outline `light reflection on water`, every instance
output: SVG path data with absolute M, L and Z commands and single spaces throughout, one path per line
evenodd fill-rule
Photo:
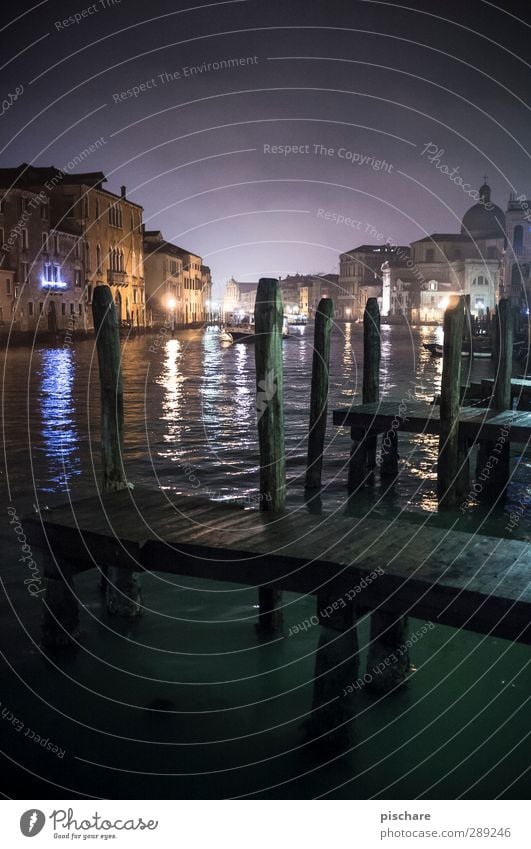
M 40 390 L 38 398 L 41 416 L 41 427 L 39 443 L 42 444 L 48 463 L 48 485 L 42 488 L 52 492 L 57 488 L 67 491 L 73 478 L 81 474 L 81 464 L 78 446 L 79 436 L 75 421 L 73 390 L 75 368 L 73 352 L 69 348 L 43 349 L 41 357 L 41 371 Z
M 213 328 L 206 331 L 185 331 L 163 341 L 155 354 L 149 353 L 153 336 L 129 340 L 124 351 L 124 396 L 126 415 L 125 453 L 129 479 L 142 485 L 156 485 L 159 481 L 176 492 L 193 494 L 183 464 L 192 466 L 204 489 L 222 498 L 256 492 L 258 457 L 255 404 L 254 350 L 252 344 L 223 345 Z M 5 400 L 9 418 L 6 428 L 9 479 L 18 491 L 31 494 L 33 487 L 28 458 L 28 438 L 20 424 L 28 417 L 37 487 L 48 493 L 64 491 L 74 479 L 85 486 L 93 484 L 88 432 L 94 442 L 96 466 L 99 462 L 98 433 L 97 369 L 89 367 L 94 354 L 93 341 L 76 342 L 73 349 L 13 349 L 9 354 Z M 430 327 L 414 329 L 382 326 L 381 384 L 383 397 L 407 398 L 409 393 L 420 400 L 431 400 L 440 389 L 442 363 L 423 348 L 421 343 L 435 340 L 441 329 Z M 305 465 L 314 328 L 310 325 L 283 342 L 287 470 L 292 484 L 287 490 L 290 500 L 302 501 L 302 480 Z M 437 438 L 400 434 L 399 448 L 403 469 L 394 491 L 393 509 L 405 507 L 419 511 L 435 510 Z M 329 410 L 361 399 L 362 325 L 349 323 L 336 326 L 332 334 Z M 326 488 L 324 506 L 333 508 L 344 504 L 350 437 L 348 430 L 333 428 L 329 419 L 323 477 Z M 472 363 L 463 360 L 463 380 L 489 375 L 490 361 L 478 359 Z M 512 488 L 514 501 L 525 498 L 530 462 L 526 456 Z M 29 374 L 29 397 L 38 403 L 26 404 L 26 387 L 21 384 L 20 374 Z M 92 405 L 90 427 L 87 418 L 87 396 L 96 398 Z M 526 515 L 520 525 L 531 523 Z

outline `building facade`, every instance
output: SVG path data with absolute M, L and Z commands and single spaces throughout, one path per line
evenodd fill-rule
M 76 231 L 65 223 L 60 227 L 51 225 L 51 206 L 46 192 L 38 192 L 16 186 L 6 188 L 4 184 L 0 190 L 0 268 L 2 272 L 0 280 L 0 327 L 4 330 L 31 332 L 79 329 L 85 330 L 87 325 L 87 308 L 84 296 L 85 273 L 84 264 L 84 241 Z
M 161 231 L 144 231 L 144 254 L 145 282 L 149 324 L 160 324 L 170 319 L 173 325 L 187 326 L 201 323 L 207 320 L 207 315 L 210 307 L 212 283 L 210 269 L 202 263 L 202 258 L 164 239 Z
M 371 297 L 378 297 L 383 314 L 388 314 L 389 304 L 384 293 L 382 268 L 385 262 L 398 258 L 406 261 L 409 257 L 409 246 L 382 245 L 362 245 L 340 255 L 340 263 L 339 286 L 336 298 L 336 317 L 346 321 L 362 317 L 367 301 Z
M 50 313 L 50 329 L 55 325 L 54 311 L 57 317 L 58 327 L 62 327 L 62 318 L 77 314 L 79 324 L 85 330 L 93 327 L 91 308 L 92 293 L 95 286 L 105 284 L 111 288 L 119 320 L 140 326 L 145 325 L 145 297 L 143 273 L 142 207 L 127 198 L 125 186 L 118 196 L 104 189 L 105 177 L 101 172 L 67 174 L 56 169 L 23 165 L 16 169 L 0 169 L 0 184 L 4 190 L 4 205 L 9 208 L 9 198 L 20 193 L 27 208 L 20 213 L 20 221 L 24 221 L 28 232 L 28 249 L 21 263 L 28 262 L 31 268 L 28 286 L 20 303 L 21 322 L 32 329 L 31 305 L 25 302 L 30 294 L 34 298 L 33 288 L 39 284 L 44 296 L 43 313 L 47 319 Z M 32 205 L 31 196 L 40 198 L 39 213 Z M 30 215 L 24 219 L 24 211 Z
M 511 298 L 522 314 L 529 315 L 531 295 L 531 201 L 522 196 L 516 197 L 513 193 L 509 200 L 506 216 L 507 247 L 505 253 L 504 276 L 504 295 Z

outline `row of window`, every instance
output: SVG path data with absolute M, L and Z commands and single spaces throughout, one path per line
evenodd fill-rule
M 30 204 L 33 200 L 34 205 L 39 202 L 40 206 L 41 219 L 46 220 L 49 214 L 49 207 L 47 201 L 43 201 L 35 197 L 29 198 L 31 197 L 20 196 L 19 201 L 19 214 L 21 215 L 25 212 L 30 210 Z M 5 214 L 5 198 L 3 195 L 0 199 L 0 215 Z
M 108 219 L 110 226 L 123 228 L 123 211 L 120 203 L 114 203 L 109 206 L 108 213 Z M 90 205 L 89 196 L 86 194 L 80 198 L 81 208 L 81 217 L 87 220 L 90 216 Z M 31 209 L 31 203 L 36 198 L 20 196 L 19 201 L 19 214 L 22 215 Z M 42 220 L 47 220 L 49 216 L 49 205 L 46 200 L 45 202 L 40 202 L 40 211 Z M 100 217 L 100 201 L 96 195 L 95 202 L 95 217 L 98 221 Z M 5 199 L 3 195 L 0 199 L 0 215 L 4 214 L 5 210 Z M 131 231 L 135 230 L 133 213 L 131 211 L 130 216 L 130 227 Z

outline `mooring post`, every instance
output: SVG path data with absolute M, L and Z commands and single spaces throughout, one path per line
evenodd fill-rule
M 277 279 L 261 278 L 258 285 L 255 308 L 256 407 L 260 461 L 260 510 L 281 514 L 285 506 L 285 466 L 282 343 L 283 309 L 280 284 Z M 259 587 L 259 631 L 265 634 L 271 634 L 282 629 L 281 593 L 272 586 Z
M 315 653 L 314 685 L 311 717 L 307 725 L 308 738 L 320 737 L 327 742 L 338 746 L 348 741 L 355 712 L 355 695 L 360 688 L 359 673 L 359 652 L 356 625 L 356 609 L 354 600 L 349 600 L 344 581 L 336 583 L 332 581 L 320 589 L 317 595 L 317 616 L 320 627 L 319 642 Z
M 362 403 L 370 403 L 379 400 L 380 335 L 380 316 L 377 299 L 369 297 L 364 311 L 363 322 L 364 353 L 363 362 Z M 348 489 L 350 493 L 354 493 L 365 485 L 369 480 L 369 476 L 373 476 L 376 463 L 376 452 L 377 436 L 352 428 L 351 433 L 352 444 L 349 462 L 348 481 Z
M 121 354 L 118 321 L 114 302 L 110 288 L 102 285 L 94 288 L 92 302 L 92 307 L 99 367 L 101 406 L 101 446 L 103 473 L 103 491 L 107 493 L 122 490 L 128 487 L 123 466 L 123 388 L 121 368 Z M 141 611 L 141 599 L 138 581 L 132 570 L 117 567 L 112 564 L 106 564 L 108 568 L 107 577 L 107 608 L 109 612 L 129 616 L 137 616 Z
M 321 298 L 315 316 L 314 341 L 310 405 L 310 413 L 308 447 L 307 464 L 305 483 L 306 488 L 317 489 L 321 487 L 322 464 L 326 427 L 329 381 L 330 342 L 333 320 L 333 301 L 329 298 Z
M 493 407 L 501 412 L 512 409 L 512 394 L 511 389 L 512 367 L 514 332 L 514 315 L 510 299 L 501 299 L 498 304 L 497 321 L 497 349 L 498 357 L 495 363 L 495 378 L 493 392 Z M 488 489 L 496 496 L 502 493 L 506 487 L 510 476 L 510 431 L 507 427 L 501 429 L 496 454 L 499 461 L 494 467 L 494 471 L 486 483 Z M 486 450 L 494 449 L 497 443 L 491 442 L 485 446 Z M 482 458 L 486 451 L 482 452 Z
M 362 400 L 364 404 L 379 401 L 380 393 L 380 381 L 379 377 L 381 354 L 380 315 L 377 298 L 369 298 L 365 308 L 363 321 L 364 335 L 363 382 L 362 393 Z M 367 436 L 367 467 L 370 472 L 374 472 L 376 464 L 376 454 L 377 436 Z
M 79 607 L 72 564 L 57 558 L 51 552 L 44 554 L 44 572 L 46 579 L 46 585 L 41 622 L 41 642 L 44 649 L 53 649 L 71 648 L 75 646 L 79 635 Z
M 460 470 L 461 455 L 459 440 L 460 384 L 464 317 L 464 297 L 453 297 L 444 315 L 443 367 L 441 387 L 440 416 L 440 429 L 437 476 L 437 485 L 439 509 L 453 508 L 456 504 L 458 497 Z
M 464 315 L 463 338 L 464 349 L 469 350 L 470 356 L 470 361 L 472 364 L 473 350 L 473 331 L 471 309 L 471 301 L 470 294 L 466 294 L 464 297 Z
M 514 317 L 511 307 L 511 302 L 507 299 L 500 299 L 498 307 L 498 314 L 499 330 L 498 359 L 495 364 L 496 368 L 493 395 L 494 408 L 501 411 L 511 409 L 511 386 L 514 328 Z

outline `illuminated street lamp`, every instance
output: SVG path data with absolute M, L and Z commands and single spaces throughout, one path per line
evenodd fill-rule
M 171 319 L 171 330 L 173 334 L 175 327 L 175 313 L 176 301 L 174 297 L 170 296 L 167 299 L 167 306 L 170 311 Z

